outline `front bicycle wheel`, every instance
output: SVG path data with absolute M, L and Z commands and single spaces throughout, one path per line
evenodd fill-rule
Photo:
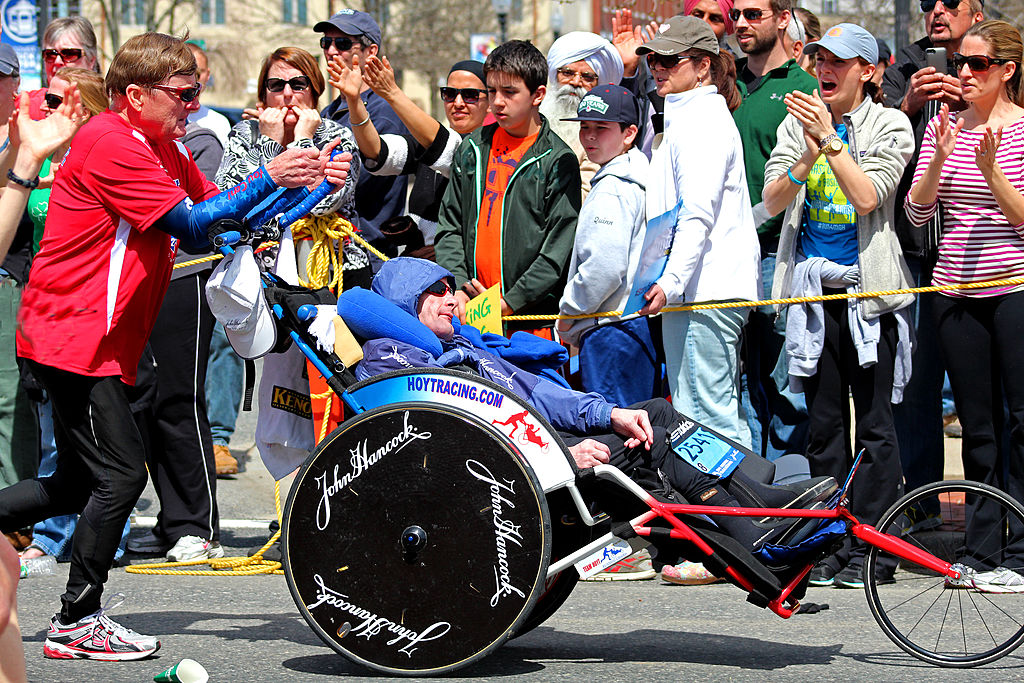
M 983 592 L 975 588 L 969 574 L 1004 567 L 1024 575 L 1024 507 L 1008 495 L 989 485 L 966 481 L 942 481 L 919 488 L 897 501 L 882 517 L 876 528 L 881 532 L 894 535 L 950 563 L 962 565 L 969 575 L 959 583 L 872 546 L 867 553 L 864 566 L 865 589 L 871 612 L 885 634 L 902 649 L 919 659 L 939 666 L 964 668 L 982 665 L 1005 656 L 1024 642 L 1024 594 Z

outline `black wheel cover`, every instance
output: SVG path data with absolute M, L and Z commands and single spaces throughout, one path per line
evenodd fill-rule
M 362 414 L 338 428 L 307 462 L 294 485 L 287 509 L 284 555 L 288 583 L 301 614 L 322 639 L 345 656 L 373 668 L 395 674 L 442 673 L 481 658 L 501 644 L 527 618 L 541 592 L 550 556 L 550 523 L 546 502 L 532 472 L 505 439 L 469 415 L 449 409 L 412 404 L 396 404 Z

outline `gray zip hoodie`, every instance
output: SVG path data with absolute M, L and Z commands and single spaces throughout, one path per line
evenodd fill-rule
M 865 99 L 858 107 L 842 117 L 848 131 L 850 152 L 875 186 L 878 205 L 870 214 L 857 215 L 858 258 L 861 291 L 874 291 L 907 288 L 911 286 L 911 277 L 894 229 L 894 211 L 895 193 L 903 171 L 914 151 L 914 139 L 910 121 L 902 112 Z M 772 298 L 790 297 L 792 290 L 792 279 L 805 200 L 805 188 L 801 188 L 786 210 L 780 240 L 772 291 Z M 790 114 L 777 129 L 778 141 L 765 167 L 765 186 L 786 173 L 800 157 L 805 147 L 801 124 Z M 860 300 L 861 315 L 867 320 L 912 304 L 914 294 L 903 294 Z
M 569 269 L 569 278 L 559 305 L 560 314 L 573 315 L 621 310 L 626 303 L 641 254 L 646 226 L 645 201 L 645 188 L 649 166 L 648 158 L 640 151 L 634 148 L 603 165 L 591 180 L 591 190 L 580 211 Z M 595 326 L 618 320 L 619 316 L 576 320 L 568 332 L 559 334 L 563 339 L 578 346 L 583 333 Z

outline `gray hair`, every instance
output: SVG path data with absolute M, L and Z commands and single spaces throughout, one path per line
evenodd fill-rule
M 83 50 L 84 54 L 94 62 L 94 70 L 100 73 L 97 49 L 97 39 L 92 24 L 82 16 L 70 16 L 53 19 L 46 27 L 42 39 L 42 46 L 52 45 L 64 34 L 69 33 L 76 37 Z
M 806 36 L 803 24 L 796 14 L 792 13 L 787 29 L 787 35 L 790 40 L 794 42 L 801 41 L 801 42 L 806 41 Z

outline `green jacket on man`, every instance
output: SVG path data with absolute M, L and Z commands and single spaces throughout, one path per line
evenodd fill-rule
M 501 290 L 506 303 L 517 313 L 557 313 L 559 300 L 564 289 L 581 201 L 581 183 L 578 157 L 550 128 L 543 116 L 541 128 L 533 145 L 526 151 L 505 188 L 501 221 L 502 277 Z M 449 183 L 440 208 L 435 244 L 437 262 L 454 274 L 458 287 L 477 275 L 475 258 L 478 217 L 483 197 L 485 174 L 497 123 L 476 130 L 462 142 L 453 159 Z M 531 323 L 525 327 L 539 327 L 545 324 Z

